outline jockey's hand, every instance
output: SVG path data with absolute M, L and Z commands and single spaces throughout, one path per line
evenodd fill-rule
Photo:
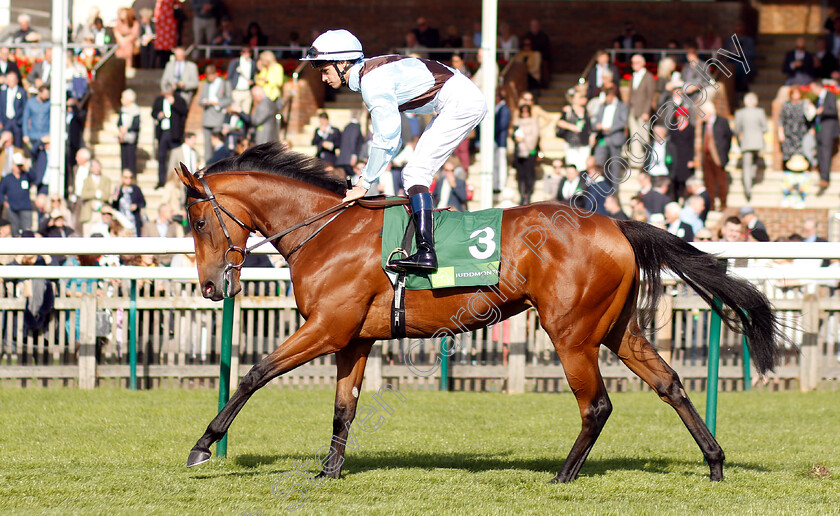
M 368 190 L 361 185 L 357 185 L 352 188 L 346 192 L 346 195 L 342 202 L 353 201 L 364 197 Z

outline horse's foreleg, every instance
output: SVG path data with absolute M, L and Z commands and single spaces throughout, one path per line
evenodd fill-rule
M 344 455 L 350 427 L 355 415 L 367 358 L 375 341 L 371 340 L 353 341 L 336 354 L 337 370 L 337 380 L 333 426 L 333 433 L 329 447 L 329 452 L 323 463 L 323 469 L 318 476 L 324 477 L 339 478 L 344 461 Z M 319 460 L 323 458 L 319 455 Z
M 210 460 L 211 455 L 209 447 L 223 437 L 238 413 L 253 393 L 274 378 L 291 370 L 319 356 L 336 351 L 339 348 L 335 330 L 327 324 L 310 319 L 283 344 L 254 366 L 242 379 L 238 388 L 225 406 L 209 424 L 204 434 L 197 442 L 190 452 L 187 463 L 188 468 Z
M 718 481 L 723 479 L 722 467 L 724 459 L 724 452 L 708 429 L 689 399 L 677 374 L 658 354 L 647 339 L 643 337 L 635 320 L 631 325 L 632 331 L 626 331 L 618 346 L 606 342 L 609 348 L 616 353 L 627 366 L 631 370 L 656 391 L 660 398 L 674 408 L 699 446 L 710 468 L 710 480 Z
M 576 346 L 558 349 L 568 382 L 577 399 L 582 419 L 581 431 L 560 471 L 552 482 L 569 482 L 575 479 L 613 409 L 598 367 L 598 346 L 588 346 L 584 348 Z

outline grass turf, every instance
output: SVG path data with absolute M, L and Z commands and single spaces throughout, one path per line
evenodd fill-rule
M 764 514 L 840 514 L 840 396 L 836 393 L 721 393 L 719 401 L 718 438 L 726 453 L 723 483 L 711 483 L 699 450 L 673 410 L 651 393 L 612 394 L 614 411 L 576 481 L 563 486 L 546 483 L 558 471 L 579 430 L 581 421 L 571 394 L 531 394 L 514 396 L 484 393 L 403 392 L 406 403 L 392 402 L 393 415 L 384 414 L 381 427 L 371 434 L 355 430 L 357 449 L 348 452 L 343 479 L 293 492 L 295 482 L 305 482 L 294 464 L 313 459 L 330 438 L 333 392 L 261 390 L 248 403 L 231 428 L 228 460 L 215 460 L 193 469 L 185 468 L 187 453 L 215 413 L 216 393 L 209 391 L 164 390 L 137 392 L 110 390 L 0 390 L 0 514 L 285 514 L 287 506 L 299 504 L 296 514 Z M 834 474 L 825 479 L 808 473 L 817 462 Z M 696 392 L 692 397 L 702 415 L 705 395 Z M 281 501 L 271 493 L 273 484 L 277 493 L 290 489 L 291 496 Z M 370 394 L 362 393 L 360 403 L 372 403 Z

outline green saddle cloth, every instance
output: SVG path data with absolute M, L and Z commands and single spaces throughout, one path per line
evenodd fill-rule
M 433 213 L 435 245 L 439 268 L 434 274 L 407 274 L 406 288 L 410 290 L 422 290 L 452 287 L 485 286 L 498 284 L 500 253 L 500 242 L 502 215 L 502 209 L 490 209 L 474 212 L 441 211 Z M 386 267 L 389 255 L 396 249 L 401 247 L 406 228 L 410 217 L 403 206 L 394 206 L 385 209 L 382 236 L 382 267 L 390 274 Z M 416 253 L 416 242 L 412 234 L 410 254 Z M 402 253 L 394 254 L 394 259 L 405 258 Z

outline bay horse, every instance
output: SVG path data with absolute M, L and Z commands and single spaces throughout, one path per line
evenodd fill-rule
M 477 287 L 405 292 L 406 328 L 408 338 L 426 338 L 443 328 L 455 333 L 486 327 L 488 310 L 497 310 L 503 319 L 534 307 L 561 360 L 570 387 L 576 397 L 582 420 L 581 431 L 553 482 L 570 482 L 576 477 L 613 409 L 598 366 L 599 347 L 604 344 L 676 411 L 699 446 L 709 466 L 711 481 L 722 480 L 724 453 L 690 401 L 675 371 L 662 359 L 641 331 L 650 321 L 662 288 L 659 269 L 673 270 L 722 316 L 727 325 L 749 337 L 749 350 L 759 373 L 771 370 L 780 351 L 780 328 L 768 300 L 748 282 L 725 274 L 715 256 L 701 252 L 679 238 L 643 222 L 614 220 L 555 202 L 545 202 L 503 210 L 499 285 L 484 291 L 485 307 L 474 307 Z M 239 271 L 245 252 L 244 247 L 250 231 L 277 236 L 272 243 L 288 262 L 296 303 L 305 323 L 281 345 L 249 370 L 226 405 L 213 419 L 188 456 L 187 467 L 210 460 L 210 445 L 221 439 L 250 396 L 273 379 L 319 356 L 336 353 L 337 379 L 331 450 L 320 475 L 340 478 L 349 426 L 354 418 L 367 358 L 376 339 L 391 339 L 390 314 L 394 291 L 381 266 L 381 231 L 384 209 L 340 205 L 347 185 L 327 174 L 317 161 L 283 149 L 277 143 L 259 145 L 217 163 L 194 175 L 183 166 L 177 173 L 187 189 L 188 215 L 195 243 L 198 277 L 205 299 L 223 300 L 226 276 L 229 282 L 227 296 L 240 292 Z M 637 299 L 644 274 L 646 300 L 637 308 Z M 712 301 L 716 296 L 728 310 L 721 310 Z

